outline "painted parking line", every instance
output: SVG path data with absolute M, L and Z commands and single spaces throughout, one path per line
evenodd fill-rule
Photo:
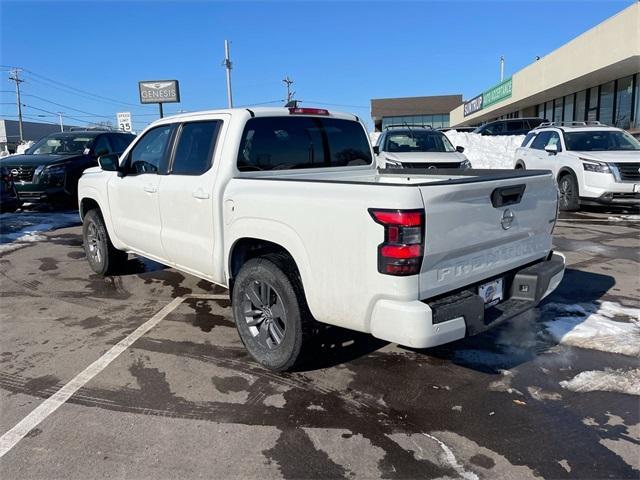
M 159 323 L 182 303 L 190 298 L 217 300 L 228 300 L 228 295 L 194 294 L 176 298 L 130 334 L 111 348 L 102 356 L 77 375 L 49 398 L 45 400 L 29 414 L 10 430 L 0 437 L 0 459 L 34 428 L 54 412 L 86 384 L 103 370 L 131 345 Z

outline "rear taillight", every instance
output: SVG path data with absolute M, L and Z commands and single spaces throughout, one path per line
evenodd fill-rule
M 424 250 L 424 221 L 425 215 L 423 210 L 396 210 L 368 209 L 375 222 L 381 224 L 384 228 L 384 242 L 378 246 L 378 271 L 383 274 L 398 276 L 416 275 L 420 271 Z

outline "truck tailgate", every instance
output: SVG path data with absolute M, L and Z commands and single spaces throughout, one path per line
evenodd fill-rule
M 426 299 L 491 278 L 512 269 L 546 257 L 551 247 L 551 233 L 556 216 L 557 194 L 553 176 L 547 172 L 539 175 L 501 179 L 477 177 L 476 181 L 435 185 L 419 186 L 425 209 L 425 236 L 424 257 L 419 279 L 420 299 Z

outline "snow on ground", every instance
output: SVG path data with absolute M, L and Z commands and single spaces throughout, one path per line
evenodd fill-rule
M 77 212 L 34 212 L 25 211 L 16 213 L 8 213 L 0 214 L 0 254 L 17 249 L 28 243 L 46 240 L 40 233 L 60 228 L 76 225 L 80 223 L 79 217 Z
M 562 387 L 575 392 L 605 391 L 623 393 L 640 396 L 640 368 L 626 370 L 622 369 L 611 369 L 588 371 L 582 372 L 570 380 L 559 382 Z
M 555 340 L 561 344 L 637 357 L 640 357 L 640 309 L 625 307 L 615 302 L 604 301 L 596 303 L 564 304 L 560 303 L 547 303 L 541 307 L 543 318 L 551 319 L 544 322 L 546 330 Z
M 461 146 L 465 149 L 464 153 L 471 163 L 473 168 L 486 168 L 513 169 L 515 163 L 514 159 L 515 149 L 520 146 L 525 136 L 485 136 L 478 134 L 467 132 L 459 132 L 454 130 L 450 130 L 444 133 L 454 146 Z
M 640 221 L 640 215 L 620 215 L 618 216 L 610 216 L 608 217 L 608 221 L 615 221 L 619 222 L 630 221 L 636 222 L 634 221 Z

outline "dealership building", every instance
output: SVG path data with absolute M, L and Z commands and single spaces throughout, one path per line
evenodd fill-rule
M 553 121 L 596 121 L 633 131 L 640 131 L 640 3 L 636 2 L 629 7 L 519 71 L 500 83 L 485 90 L 450 112 L 450 122 L 452 126 L 475 126 L 500 118 L 538 117 Z
M 640 2 L 635 2 L 627 8 L 532 63 L 496 85 L 490 86 L 463 103 L 461 95 L 377 99 L 371 100 L 371 113 L 376 131 L 380 131 L 390 124 L 427 125 L 434 127 L 478 126 L 496 119 L 530 117 L 538 117 L 553 121 L 597 121 L 640 133 Z
M 463 103 L 462 95 L 446 95 L 422 97 L 388 98 L 371 100 L 371 113 L 376 131 L 381 131 L 390 125 L 430 126 L 434 128 L 448 127 L 450 123 L 450 112 Z

